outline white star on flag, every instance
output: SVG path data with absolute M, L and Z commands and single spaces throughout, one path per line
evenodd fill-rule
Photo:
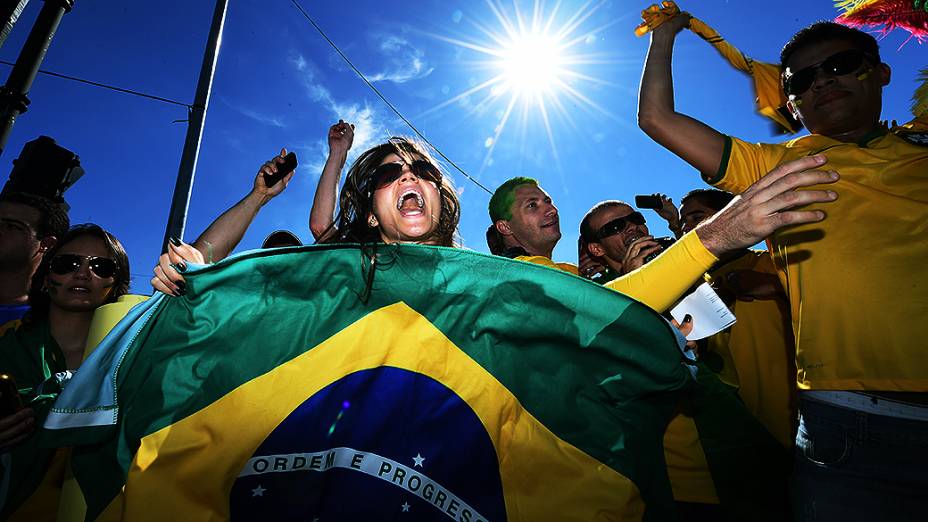
M 257 487 L 251 490 L 253 498 L 254 497 L 261 496 L 263 497 L 263 493 L 268 490 L 265 489 L 267 488 L 263 488 L 260 484 Z
M 414 462 L 415 462 L 414 467 L 418 466 L 419 467 L 424 467 L 423 464 L 425 458 L 422 457 L 420 453 L 417 453 L 417 456 L 413 458 Z

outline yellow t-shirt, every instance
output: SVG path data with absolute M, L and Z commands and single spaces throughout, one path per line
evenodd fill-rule
M 928 146 L 916 145 L 891 134 L 883 134 L 866 141 L 864 146 L 841 142 L 819 135 L 809 135 L 780 144 L 753 144 L 730 138 L 720 173 L 708 182 L 731 192 L 741 192 L 780 163 L 822 152 L 829 158 L 825 168 L 836 170 L 842 178 L 830 186 L 840 197 L 834 203 L 809 205 L 808 209 L 821 209 L 829 216 L 822 222 L 783 229 L 770 237 L 770 250 L 788 295 L 797 353 L 798 385 L 804 389 L 928 392 L 928 358 L 921 354 L 922 318 L 928 317 L 928 272 L 923 265 L 928 257 Z
M 707 352 L 717 355 L 723 363 L 718 376 L 728 384 L 739 388 L 738 392 L 748 409 L 784 447 L 792 446 L 793 406 L 793 389 L 795 385 L 795 368 L 792 363 L 794 353 L 786 303 L 774 300 L 757 300 L 749 302 L 739 300 L 731 307 L 738 321 L 730 328 L 707 339 Z M 694 420 L 684 412 L 678 412 L 667 427 L 664 437 L 665 459 L 675 501 L 718 504 L 719 501 Z M 710 271 L 707 278 L 725 278 L 728 273 L 740 270 L 750 270 L 764 273 L 777 274 L 768 252 L 751 251 Z
M 707 352 L 718 354 L 725 363 L 720 375 L 723 381 L 738 388 L 738 393 L 749 410 L 785 448 L 793 445 L 793 426 L 795 415 L 795 353 L 787 303 L 780 299 L 737 301 L 730 308 L 738 320 L 732 327 L 708 338 Z M 729 273 L 744 270 L 776 275 L 776 271 L 769 253 L 761 251 L 751 251 L 709 272 L 709 278 L 724 279 Z
M 578 275 L 579 273 L 577 265 L 564 262 L 556 262 L 545 256 L 516 256 L 514 259 L 544 266 L 568 272 L 574 275 Z
M 608 282 L 604 286 L 633 298 L 659 312 L 665 311 L 678 301 L 692 284 L 700 279 L 706 270 L 716 262 L 717 258 L 708 251 L 694 231 L 687 234 L 649 263 L 634 271 Z M 556 263 L 544 256 L 520 256 L 515 259 L 539 264 L 566 271 L 576 275 L 578 271 L 576 265 L 568 263 Z
M 666 466 L 673 493 L 673 497 L 675 501 L 715 504 L 720 503 L 693 417 L 683 412 L 678 412 L 671 420 L 666 429 L 663 441 Z

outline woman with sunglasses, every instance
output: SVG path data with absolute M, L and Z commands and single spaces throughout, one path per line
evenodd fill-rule
M 332 224 L 320 234 L 323 243 L 414 243 L 444 246 L 454 246 L 460 215 L 460 204 L 453 186 L 423 145 L 405 137 L 393 137 L 386 142 L 373 147 L 361 154 L 349 170 L 339 198 L 339 212 Z M 180 242 L 170 245 L 167 253 L 162 255 L 151 282 L 155 290 L 171 295 L 181 295 L 186 291 L 182 275 L 172 267 L 183 265 L 187 262 L 203 263 L 203 254 L 188 244 Z
M 86 341 L 94 313 L 101 305 L 114 302 L 129 290 L 129 259 L 121 243 L 111 234 L 93 223 L 73 226 L 45 255 L 33 278 L 29 300 L 31 308 L 18 327 L 0 337 L 0 372 L 14 377 L 18 390 L 33 390 L 41 384 L 46 394 L 50 385 L 54 386 L 56 373 L 77 370 L 82 362 Z M 14 413 L 0 412 L 0 454 L 14 450 L 31 436 L 39 422 L 36 413 L 46 411 L 52 402 L 36 391 L 33 397 L 23 396 L 26 407 Z M 30 501 L 23 509 L 38 507 L 39 501 Z M 44 468 L 37 462 L 38 469 L 44 473 Z M 49 508 L 57 511 L 57 503 Z M 45 457 L 51 459 L 50 452 Z
M 460 216 L 460 206 L 455 189 L 425 148 L 415 141 L 401 137 L 393 138 L 362 153 L 348 172 L 340 197 L 340 211 L 330 229 L 324 236 L 327 243 L 350 242 L 416 243 L 445 246 L 453 246 Z

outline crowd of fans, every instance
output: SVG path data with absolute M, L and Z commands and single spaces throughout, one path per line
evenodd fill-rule
M 889 82 L 889 67 L 881 62 L 876 41 L 867 34 L 832 23 L 817 23 L 797 33 L 782 52 L 783 85 L 793 113 L 812 134 L 778 145 L 754 145 L 726 135 L 674 109 L 670 60 L 676 34 L 689 19 L 683 14 L 654 30 L 643 76 L 639 104 L 639 125 L 650 137 L 695 167 L 714 188 L 693 190 L 677 205 L 660 193 L 656 212 L 676 237 L 656 238 L 650 234 L 646 215 L 624 201 L 606 200 L 595 204 L 578 223 L 579 247 L 576 262 L 556 262 L 551 255 L 561 236 L 561 220 L 555 203 L 534 178 L 515 177 L 498 186 L 490 200 L 486 243 L 493 254 L 559 269 L 591 280 L 636 299 L 663 314 L 698 284 L 708 280 L 739 319 L 734 326 L 695 344 L 695 352 L 704 361 L 719 361 L 717 373 L 795 462 L 789 480 L 784 475 L 783 517 L 799 520 L 913 520 L 921 515 L 928 483 L 922 470 L 928 459 L 928 363 L 917 351 L 919 321 L 928 311 L 920 262 L 926 254 L 928 148 L 890 133 L 880 121 L 881 88 Z M 61 204 L 27 194 L 9 193 L 0 198 L 0 315 L 5 332 L 0 341 L 0 372 L 15 376 L 19 390 L 35 387 L 55 373 L 78 370 L 95 310 L 122 297 L 128 290 L 129 260 L 118 240 L 96 224 L 69 226 Z M 354 126 L 341 120 L 328 130 L 329 153 L 313 201 L 308 227 L 318 243 L 414 243 L 453 247 L 460 216 L 458 193 L 426 147 L 414 140 L 395 137 L 360 154 L 337 189 L 353 140 Z M 173 296 L 185 295 L 184 263 L 213 263 L 230 255 L 261 208 L 287 187 L 293 172 L 280 172 L 287 150 L 261 166 L 248 195 L 220 216 L 191 245 L 174 238 L 154 269 L 153 288 Z M 667 468 L 681 521 L 732 520 L 718 495 L 685 398 L 667 429 L 664 441 Z M 13 451 L 36 431 L 42 413 L 27 406 L 0 416 L 0 452 Z M 287 231 L 274 231 L 263 247 L 300 246 L 298 237 Z M 35 352 L 31 367 L 14 367 L 4 362 L 11 349 Z M 749 249 L 767 239 L 769 252 Z M 818 237 L 796 231 L 820 231 Z

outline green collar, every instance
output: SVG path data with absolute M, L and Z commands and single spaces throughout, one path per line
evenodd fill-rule
M 857 143 L 858 147 L 866 148 L 869 142 L 874 140 L 887 134 L 888 131 L 882 126 L 880 125 L 870 132 L 861 138 Z

